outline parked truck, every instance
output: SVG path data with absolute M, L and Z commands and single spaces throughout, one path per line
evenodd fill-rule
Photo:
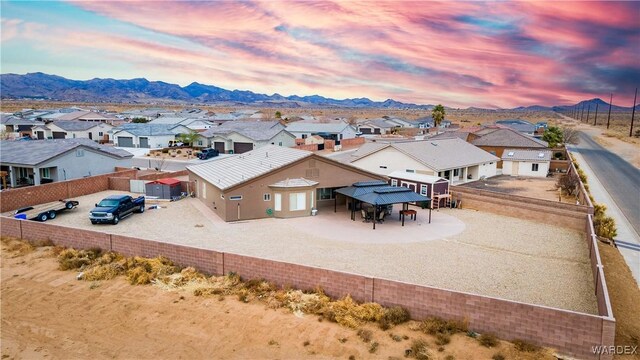
M 219 151 L 216 149 L 208 148 L 200 151 L 197 156 L 199 160 L 205 160 L 211 158 L 216 157 L 219 155 Z
M 145 199 L 143 195 L 135 199 L 128 195 L 112 195 L 102 200 L 101 200 L 91 212 L 89 217 L 92 224 L 105 223 L 118 224 L 121 219 L 134 213 L 143 213 L 145 210 Z
M 75 208 L 80 202 L 73 200 L 58 200 L 58 201 L 37 205 L 17 209 L 14 213 L 14 217 L 18 219 L 33 220 L 44 222 L 50 219 L 55 219 L 58 213 Z

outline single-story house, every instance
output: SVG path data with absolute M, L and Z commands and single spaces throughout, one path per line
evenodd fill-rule
M 533 136 L 535 135 L 536 127 L 533 123 L 520 119 L 507 119 L 505 120 L 494 121 L 496 125 L 505 126 L 526 135 Z
M 476 136 L 468 138 L 470 143 L 502 159 L 505 149 L 520 149 L 539 150 L 548 148 L 547 142 L 537 139 L 533 137 L 509 128 L 487 128 L 474 133 Z M 501 159 L 498 163 L 498 169 L 503 168 L 503 163 Z
M 148 148 L 159 148 L 168 147 L 170 141 L 175 141 L 177 134 L 187 134 L 191 130 L 182 125 L 161 124 L 141 123 L 126 123 L 112 130 L 113 142 L 117 147 Z
M 503 165 L 503 175 L 520 176 L 541 177 L 545 177 L 549 171 L 552 154 L 551 150 L 533 150 L 511 149 L 507 149 L 502 157 Z
M 273 145 L 266 145 L 251 151 L 200 164 L 187 166 L 190 181 L 195 182 L 196 196 L 224 220 L 229 221 L 263 218 L 274 216 L 283 218 L 305 216 L 311 215 L 312 210 L 328 206 L 333 211 L 334 203 L 346 205 L 346 198 L 336 195 L 335 190 L 360 181 L 386 180 L 384 177 L 307 151 Z
M 42 183 L 68 180 L 114 172 L 115 167 L 130 167 L 133 155 L 126 151 L 109 146 L 100 145 L 89 139 L 78 138 L 72 139 L 35 140 L 31 141 L 0 141 L 0 164 L 3 170 L 9 173 L 11 187 L 26 185 L 38 185 Z
M 358 126 L 358 130 L 364 135 L 369 135 L 373 134 L 377 135 L 381 135 L 393 133 L 396 130 L 403 127 L 402 125 L 389 119 L 381 118 L 366 121 Z
M 16 117 L 10 116 L 4 117 L 3 124 L 4 131 L 8 134 L 13 138 L 28 136 L 28 137 L 32 137 L 32 127 L 40 125 L 44 125 L 44 123 L 40 121 L 24 119 Z
M 81 110 L 79 111 L 75 111 L 56 118 L 56 121 L 88 121 L 103 122 L 115 126 L 122 124 L 124 121 L 113 114 L 103 113 L 85 110 Z
M 218 126 L 218 124 L 212 122 L 205 118 L 187 117 L 175 117 L 161 116 L 149 122 L 151 124 L 181 125 L 183 125 L 190 129 L 195 130 L 204 130 L 208 129 L 212 127 Z
M 113 126 L 109 124 L 100 122 L 80 121 L 61 121 L 63 120 L 49 123 L 45 125 L 38 125 L 33 127 L 32 130 L 33 136 L 38 139 L 54 139 L 77 138 L 87 138 L 96 141 L 109 142 L 109 133 L 113 128 Z
M 200 134 L 194 145 L 197 147 L 209 147 L 217 149 L 221 153 L 234 153 L 238 154 L 243 153 L 268 145 L 274 145 L 286 147 L 291 147 L 295 146 L 295 136 L 284 129 L 286 128 L 279 121 L 230 121 L 218 126 L 210 128 Z
M 496 175 L 496 164 L 500 159 L 493 155 L 458 138 L 450 139 L 411 141 L 380 143 L 382 142 L 366 143 L 353 154 L 351 164 L 365 170 L 387 176 L 396 171 L 400 171 L 442 177 L 448 180 L 452 184 L 474 181 L 483 178 L 491 177 Z
M 286 130 L 297 138 L 305 139 L 310 136 L 318 135 L 326 139 L 336 141 L 336 145 L 338 145 L 340 140 L 347 139 L 356 138 L 359 133 L 354 127 L 343 121 L 338 122 L 318 123 L 314 123 L 299 121 L 290 123 L 286 126 Z

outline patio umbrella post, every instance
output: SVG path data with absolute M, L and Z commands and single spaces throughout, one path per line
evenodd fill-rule
M 432 210 L 430 207 L 429 212 L 429 225 L 431 222 L 431 216 Z
M 373 223 L 373 229 L 375 230 L 377 216 L 376 212 L 377 214 L 377 207 L 374 206 L 374 210 Z
M 337 196 L 338 195 L 334 196 L 334 213 L 338 212 L 337 211 Z

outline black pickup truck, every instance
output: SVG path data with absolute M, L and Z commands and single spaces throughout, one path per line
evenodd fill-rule
M 211 158 L 216 157 L 219 155 L 219 151 L 216 149 L 208 148 L 200 151 L 197 156 L 199 160 L 205 160 Z
M 145 199 L 143 195 L 135 199 L 128 195 L 112 195 L 97 203 L 95 209 L 91 210 L 89 218 L 90 218 L 92 224 L 103 223 L 111 223 L 115 225 L 119 223 L 120 219 L 129 215 L 135 212 L 143 213 L 145 209 Z

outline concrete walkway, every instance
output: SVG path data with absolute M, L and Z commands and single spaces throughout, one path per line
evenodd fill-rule
M 601 203 L 607 205 L 607 214 L 615 220 L 617 229 L 617 234 L 615 240 L 619 250 L 629 267 L 639 286 L 640 286 L 640 237 L 630 222 L 617 205 L 592 169 L 581 154 L 578 147 L 569 145 L 568 147 L 575 159 L 576 159 L 587 176 L 590 192 L 597 203 Z

